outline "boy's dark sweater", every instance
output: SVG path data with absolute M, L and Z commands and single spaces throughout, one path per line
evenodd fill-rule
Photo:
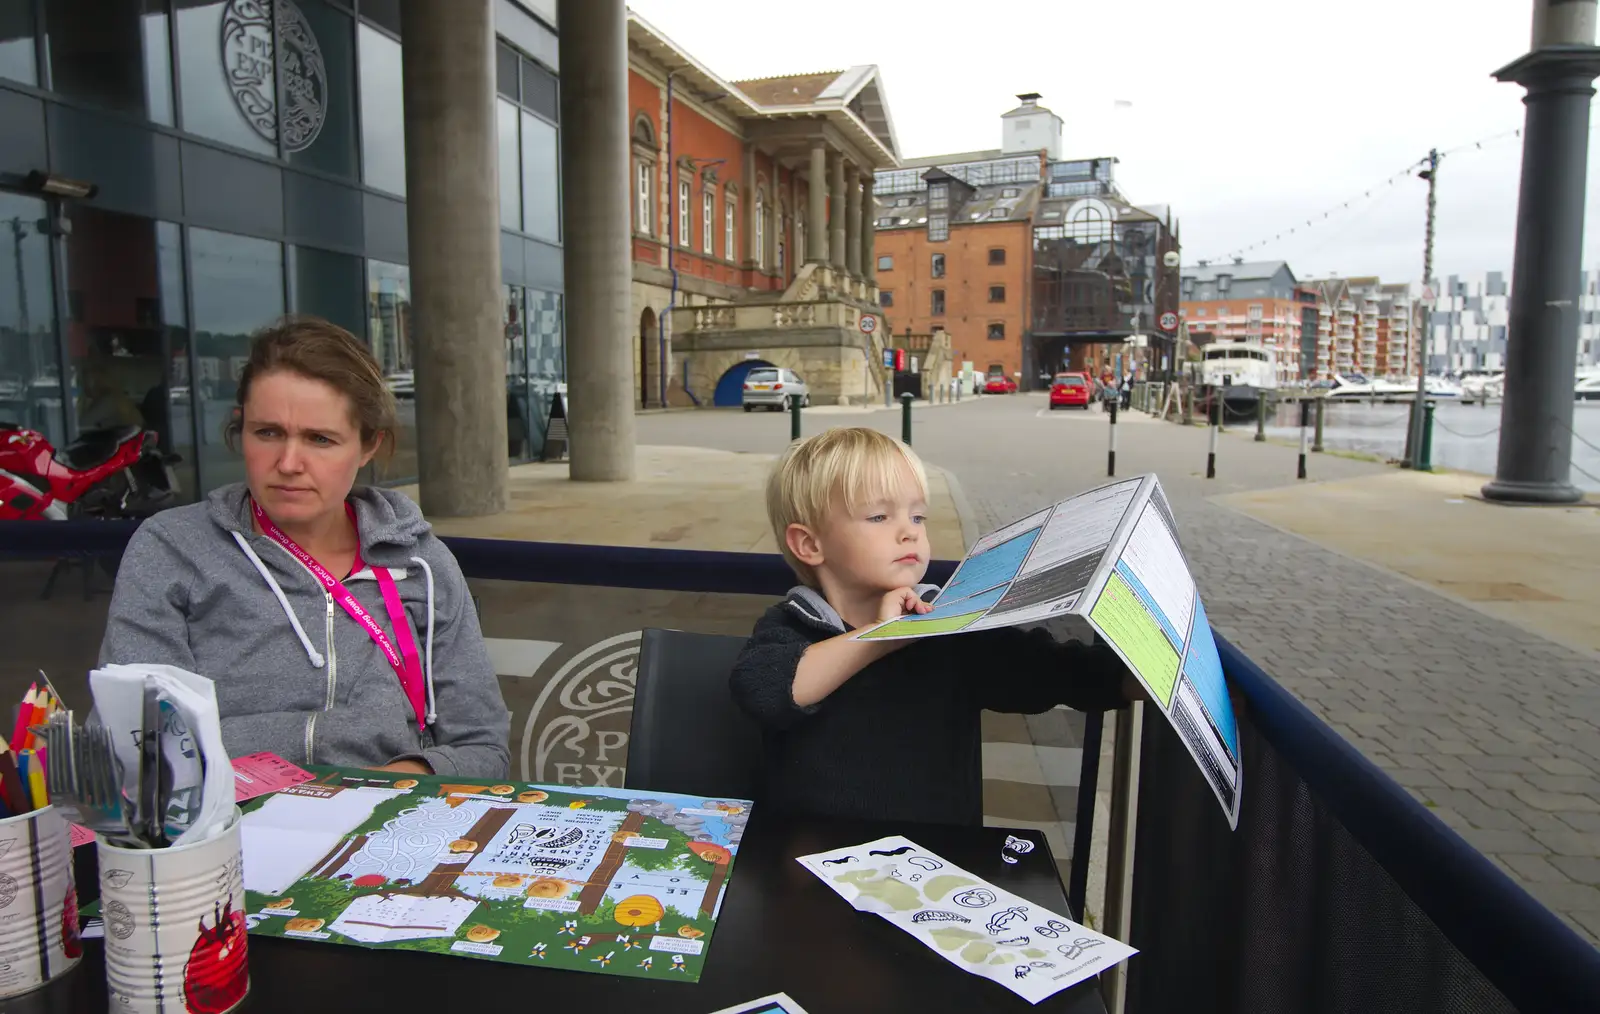
M 769 609 L 758 622 L 731 675 L 730 686 L 737 703 L 762 726 L 765 749 L 765 787 L 759 801 L 764 812 L 971 825 L 983 823 L 980 712 L 1042 713 L 1061 703 L 1085 712 L 1122 708 L 1125 666 L 1109 647 L 1054 641 L 1047 631 L 1009 628 L 919 639 L 866 666 L 818 704 L 800 708 L 793 700 L 793 682 L 802 653 L 811 645 L 846 632 L 846 625 L 816 591 L 797 587 L 787 600 Z

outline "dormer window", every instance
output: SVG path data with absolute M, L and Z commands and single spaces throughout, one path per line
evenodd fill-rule
M 949 188 L 947 183 L 939 183 L 930 185 L 929 192 L 929 208 L 947 208 L 949 203 Z

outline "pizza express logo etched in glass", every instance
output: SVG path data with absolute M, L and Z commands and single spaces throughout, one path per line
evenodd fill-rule
M 283 150 L 290 152 L 304 151 L 317 139 L 326 118 L 328 78 L 319 43 L 300 9 L 290 0 L 228 0 L 223 11 L 220 39 L 225 77 L 234 103 L 251 128 L 267 142 L 278 143 L 281 129 Z

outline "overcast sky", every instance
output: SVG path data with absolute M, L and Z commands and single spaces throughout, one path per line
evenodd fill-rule
M 809 0 L 801 4 L 748 0 L 725 12 L 682 0 L 630 0 L 638 13 L 727 80 L 878 64 L 903 158 L 1000 146 L 1000 114 L 1016 105 L 1015 93 L 1034 91 L 1065 121 L 1065 157 L 1117 156 L 1119 187 L 1136 203 L 1169 203 L 1180 220 L 1185 265 L 1281 234 L 1285 237 L 1244 255 L 1249 259 L 1286 259 L 1299 277 L 1378 274 L 1389 280 L 1417 280 L 1422 274 L 1426 184 L 1414 177 L 1382 182 L 1429 152 L 1469 146 L 1445 159 L 1440 172 L 1435 275 L 1511 269 L 1521 152 L 1521 138 L 1504 135 L 1477 151 L 1471 144 L 1523 125 L 1522 88 L 1494 81 L 1490 73 L 1528 51 L 1532 0 L 1345 0 L 1337 4 L 1259 0 L 1015 0 L 1009 3 L 891 3 L 886 0 Z M 1591 155 L 1585 266 L 1600 266 L 1600 230 L 1590 224 L 1600 212 L 1600 150 Z M 1321 214 L 1370 189 L 1373 193 L 1323 221 Z

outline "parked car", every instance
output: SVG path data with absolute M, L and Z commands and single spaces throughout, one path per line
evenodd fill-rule
M 1061 373 L 1054 377 L 1050 388 L 1049 403 L 1052 410 L 1061 407 L 1079 407 L 1087 410 L 1092 399 L 1093 387 L 1087 375 L 1082 373 Z
M 1017 392 L 1017 385 L 1011 377 L 997 374 L 988 376 L 984 386 L 984 394 L 1009 394 Z
M 743 384 L 742 397 L 743 411 L 748 412 L 759 406 L 783 411 L 789 409 L 797 400 L 801 407 L 809 407 L 809 389 L 805 382 L 793 371 L 777 368 L 758 368 L 750 371 Z

